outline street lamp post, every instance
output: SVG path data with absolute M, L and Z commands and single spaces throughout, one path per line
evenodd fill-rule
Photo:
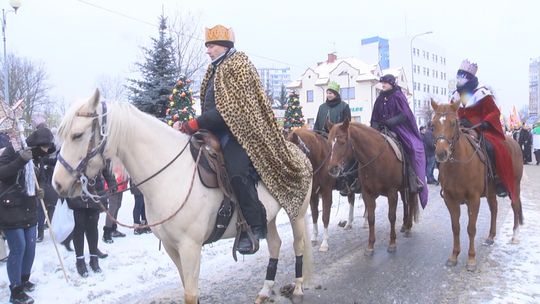
M 13 10 L 8 10 L 2 9 L 2 25 L 3 47 L 3 56 L 4 60 L 3 64 L 4 86 L 4 100 L 6 104 L 10 105 L 9 94 L 9 80 L 7 56 L 6 39 L 6 32 L 7 14 L 11 12 L 16 13 L 18 9 L 21 5 L 21 0 L 10 0 L 9 3 Z
M 420 33 L 413 36 L 410 41 L 410 48 L 411 68 L 411 81 L 413 84 L 412 92 L 413 106 L 413 114 L 416 121 L 416 107 L 415 92 L 414 71 L 413 50 L 413 42 L 417 37 L 425 35 L 431 34 L 434 32 L 432 31 L 428 31 L 426 32 Z

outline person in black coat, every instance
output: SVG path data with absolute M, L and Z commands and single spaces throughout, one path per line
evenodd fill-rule
M 73 243 L 76 255 L 76 264 L 77 272 L 83 277 L 88 277 L 88 272 L 85 261 L 84 250 L 84 237 L 86 237 L 90 254 L 90 260 L 89 264 L 92 270 L 97 273 L 102 271 L 99 265 L 98 259 L 99 253 L 98 246 L 98 227 L 99 215 L 101 211 L 100 205 L 89 198 L 76 197 L 67 199 L 68 207 L 73 210 L 73 213 L 75 225 L 72 234 Z M 112 192 L 116 192 L 117 185 L 114 176 L 110 171 L 108 166 L 101 171 L 95 179 L 94 186 L 88 186 L 88 190 L 94 194 L 104 194 L 104 177 Z M 107 198 L 102 198 L 101 203 L 106 207 L 108 202 Z
M 426 173 L 427 183 L 437 185 L 440 183 L 434 178 L 434 170 L 436 166 L 435 157 L 435 140 L 432 131 L 432 126 L 430 121 L 427 127 L 421 127 L 420 130 L 424 146 L 425 153 L 426 159 Z
M 55 151 L 52 132 L 46 128 L 42 128 L 35 131 L 27 138 L 26 142 L 29 148 L 16 152 L 13 146 L 9 143 L 0 156 L 0 229 L 4 230 L 10 251 L 7 263 L 7 270 L 10 283 L 11 294 L 10 303 L 33 303 L 33 299 L 25 293 L 34 290 L 35 286 L 29 279 L 35 255 L 36 239 L 37 210 L 38 204 L 36 194 L 28 194 L 25 179 L 25 166 L 28 161 L 42 157 Z M 36 189 L 35 193 L 42 197 L 43 189 Z

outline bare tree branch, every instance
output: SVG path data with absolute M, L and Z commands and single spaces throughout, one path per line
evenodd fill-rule
M 174 49 L 179 75 L 185 75 L 189 80 L 201 74 L 203 69 L 207 64 L 207 60 L 204 54 L 204 41 L 201 37 L 201 28 L 199 22 L 201 16 L 195 16 L 190 13 L 184 14 L 177 12 L 177 14 L 172 18 L 169 26 L 170 34 L 174 41 Z
M 119 76 L 113 76 L 102 75 L 98 77 L 97 86 L 100 91 L 102 97 L 109 100 L 115 100 L 117 101 L 126 100 L 127 96 L 126 84 L 126 80 Z
M 51 87 L 47 82 L 48 76 L 42 63 L 36 63 L 24 58 L 20 58 L 12 54 L 8 55 L 9 85 L 9 95 L 8 100 L 10 105 L 21 99 L 25 100 L 24 118 L 29 124 L 35 115 L 43 115 L 44 111 L 54 105 L 48 95 Z M 1 74 L 0 79 L 3 93 L 4 80 Z

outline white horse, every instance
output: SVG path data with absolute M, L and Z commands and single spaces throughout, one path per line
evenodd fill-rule
M 188 145 L 189 137 L 169 127 L 155 118 L 140 111 L 128 103 L 100 103 L 98 89 L 87 102 L 73 105 L 65 116 L 60 127 L 59 134 L 63 141 L 59 157 L 60 162 L 55 168 L 53 176 L 53 185 L 60 195 L 66 197 L 80 196 L 82 189 L 81 182 L 84 176 L 93 177 L 104 167 L 104 159 L 108 159 L 116 156 L 120 159 L 135 182 L 141 182 L 164 167 Z M 163 220 L 175 213 L 183 205 L 178 213 L 169 220 L 152 228 L 153 233 L 162 241 L 166 251 L 178 269 L 184 289 L 185 303 L 198 303 L 198 284 L 202 244 L 211 234 L 223 196 L 220 190 L 205 188 L 195 175 L 195 163 L 188 146 L 170 166 L 140 186 L 145 198 L 147 219 L 150 224 Z M 270 258 L 266 279 L 254 302 L 260 303 L 269 298 L 272 293 L 281 243 L 276 226 L 276 216 L 281 207 L 261 181 L 257 188 L 260 200 L 266 208 L 268 223 L 267 240 Z M 297 300 L 302 300 L 304 275 L 307 280 L 311 270 L 311 247 L 307 242 L 306 222 L 304 218 L 309 202 L 309 189 L 298 216 L 291 224 L 293 232 L 296 263 L 305 262 L 297 269 L 293 297 Z M 236 214 L 222 238 L 233 238 L 236 234 Z

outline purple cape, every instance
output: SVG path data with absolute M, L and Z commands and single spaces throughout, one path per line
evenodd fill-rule
M 423 182 L 423 189 L 419 195 L 421 204 L 424 209 L 427 204 L 428 193 L 425 170 L 426 162 L 423 142 L 417 127 L 416 121 L 405 96 L 397 86 L 396 89 L 389 92 L 382 92 L 377 99 L 374 105 L 371 122 L 379 123 L 383 123 L 389 119 L 403 113 L 406 117 L 405 121 L 392 127 L 391 130 L 397 134 L 418 178 Z

